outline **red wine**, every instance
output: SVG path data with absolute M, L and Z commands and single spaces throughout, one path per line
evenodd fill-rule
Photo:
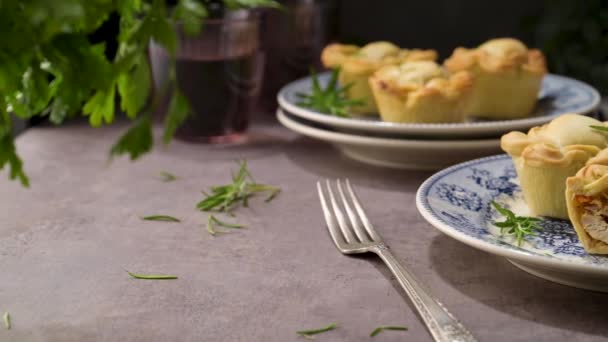
M 250 116 L 255 108 L 261 82 L 263 68 L 260 56 L 256 52 L 252 54 L 235 58 L 215 59 L 207 60 L 178 58 L 176 64 L 177 80 L 179 87 L 190 102 L 191 108 L 191 115 L 177 132 L 178 137 L 188 140 L 216 142 L 227 142 L 235 140 L 247 129 Z

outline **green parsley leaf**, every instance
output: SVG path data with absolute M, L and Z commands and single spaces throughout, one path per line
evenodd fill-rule
M 189 35 L 196 35 L 200 33 L 205 19 L 209 16 L 207 10 L 198 0 L 180 0 L 174 10 L 173 16 L 176 21 L 181 24 L 184 32 Z
M 99 127 L 104 121 L 109 124 L 113 122 L 115 110 L 115 95 L 114 84 L 109 89 L 97 91 L 93 97 L 83 106 L 83 113 L 86 115 L 90 115 L 90 124 L 94 127 Z
M 163 141 L 166 145 L 171 141 L 176 131 L 186 119 L 188 117 L 190 109 L 188 101 L 186 97 L 179 90 L 175 89 L 175 90 L 170 103 L 168 113 L 165 119 L 165 129 L 163 137 Z
M 269 0 L 224 0 L 226 7 L 231 10 L 243 8 L 265 7 L 270 8 L 281 8 L 281 5 L 277 1 Z
M 117 85 L 118 91 L 121 97 L 121 109 L 126 112 L 127 116 L 133 120 L 148 101 L 151 82 L 150 68 L 146 58 L 139 58 L 138 61 L 130 72 L 122 73 L 117 80 Z
M 135 160 L 150 150 L 153 145 L 153 137 L 150 119 L 147 115 L 137 120 L 128 130 L 112 147 L 110 151 L 110 158 L 125 154 L 129 154 L 131 160 Z

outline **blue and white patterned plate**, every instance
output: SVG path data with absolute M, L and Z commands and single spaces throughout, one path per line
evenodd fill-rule
M 513 238 L 501 235 L 499 230 L 492 223 L 502 218 L 491 207 L 491 202 L 495 201 L 509 208 L 519 215 L 529 215 L 526 203 L 522 197 L 515 170 L 510 157 L 505 154 L 474 160 L 453 166 L 437 173 L 425 181 L 418 190 L 416 199 L 418 210 L 427 221 L 444 233 L 472 247 L 505 257 L 518 267 L 528 272 L 549 280 L 576 287 L 608 292 L 608 256 L 590 255 L 585 252 L 570 222 L 563 220 L 544 218 L 540 222 L 541 230 L 534 236 L 528 237 L 522 246 L 518 246 Z
M 599 106 L 600 96 L 597 90 L 585 83 L 567 77 L 551 74 L 544 77 L 536 109 L 529 118 L 498 121 L 474 121 L 462 123 L 414 124 L 382 122 L 377 116 L 360 116 L 349 118 L 336 117 L 317 112 L 297 105 L 299 101 L 297 93 L 310 93 L 312 81 L 310 77 L 304 78 L 288 84 L 278 94 L 278 102 L 282 109 L 288 113 L 310 121 L 330 126 L 343 131 L 355 131 L 361 133 L 387 134 L 421 138 L 463 138 L 499 136 L 507 132 L 515 130 L 525 130 L 548 122 L 560 115 L 567 113 L 573 113 L 586 114 L 595 110 Z M 329 72 L 318 75 L 321 84 L 326 84 L 329 78 Z

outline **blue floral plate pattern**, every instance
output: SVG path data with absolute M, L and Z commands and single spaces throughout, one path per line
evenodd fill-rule
M 499 136 L 513 130 L 525 130 L 546 123 L 558 116 L 567 113 L 587 114 L 598 108 L 600 101 L 600 95 L 597 90 L 587 84 L 577 80 L 560 75 L 548 74 L 543 80 L 536 107 L 530 117 L 515 120 L 487 121 L 476 120 L 462 123 L 445 123 L 427 124 L 405 123 L 393 123 L 381 121 L 378 116 L 355 116 L 348 118 L 335 117 L 311 110 L 297 105 L 300 100 L 298 94 L 309 93 L 312 85 L 311 76 L 290 83 L 281 89 L 277 97 L 281 108 L 288 113 L 313 122 L 330 126 L 343 131 L 376 134 L 384 134 L 396 136 L 440 139 L 449 138 L 463 138 Z M 326 72 L 319 75 L 319 82 L 324 85 L 328 82 L 330 74 Z
M 536 235 L 527 237 L 524 243 L 519 247 L 512 237 L 501 235 L 499 229 L 492 223 L 503 219 L 492 207 L 490 202 L 495 201 L 509 208 L 519 215 L 530 215 L 522 195 L 511 158 L 505 154 L 474 160 L 453 166 L 437 173 L 425 181 L 419 188 L 416 199 L 418 210 L 427 221 L 444 233 L 472 247 L 505 257 L 518 267 L 535 275 L 564 284 L 589 289 L 608 292 L 608 256 L 591 255 L 586 253 L 569 221 L 546 218 L 542 218 L 539 224 L 541 228 Z

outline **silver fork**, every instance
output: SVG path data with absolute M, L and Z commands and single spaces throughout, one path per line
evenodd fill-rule
M 339 205 L 329 180 L 326 181 L 326 190 L 324 191 L 320 181 L 316 183 L 322 207 L 329 232 L 338 250 L 344 254 L 354 254 L 370 252 L 377 254 L 387 265 L 413 303 L 435 341 L 445 342 L 452 341 L 472 342 L 476 341 L 472 334 L 439 302 L 432 297 L 420 284 L 409 271 L 400 264 L 390 251 L 372 225 L 352 188 L 348 179 L 345 179 L 345 192 L 341 180 L 336 181 L 337 190 L 342 206 Z M 325 191 L 329 196 L 329 205 L 325 195 Z M 342 207 L 344 208 L 348 221 L 345 217 Z

